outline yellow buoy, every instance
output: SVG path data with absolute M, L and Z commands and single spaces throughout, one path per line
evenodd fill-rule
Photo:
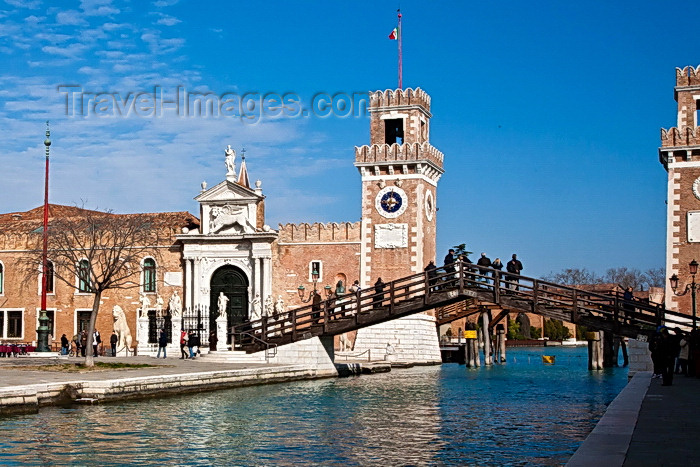
M 557 356 L 551 355 L 542 355 L 542 360 L 543 364 L 554 364 L 555 362 L 555 357 Z

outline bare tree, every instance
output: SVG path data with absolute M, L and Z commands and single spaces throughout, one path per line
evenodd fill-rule
M 70 287 L 93 295 L 93 304 L 87 331 L 87 348 L 84 366 L 94 366 L 93 354 L 90 350 L 93 344 L 93 335 L 102 294 L 108 289 L 121 289 L 137 287 L 140 269 L 140 261 L 145 256 L 158 257 L 157 245 L 161 242 L 160 234 L 163 230 L 156 216 L 147 214 L 117 215 L 111 213 L 83 209 L 78 211 L 80 214 L 69 218 L 52 220 L 49 225 L 48 236 L 48 255 L 54 266 L 54 277 Z M 27 269 L 36 274 L 37 257 L 32 257 L 27 260 Z
M 556 273 L 551 273 L 543 278 L 544 280 L 565 285 L 577 285 L 598 284 L 602 282 L 602 279 L 594 273 L 584 268 L 568 268 Z
M 611 268 L 607 270 L 604 279 L 607 283 L 617 284 L 623 288 L 631 287 L 635 290 L 641 290 L 643 286 L 647 281 L 643 273 L 639 269 L 623 267 L 619 267 L 617 268 Z
M 666 277 L 665 268 L 660 267 L 658 268 L 651 268 L 647 270 L 644 274 L 645 279 L 648 287 L 664 287 L 665 285 Z

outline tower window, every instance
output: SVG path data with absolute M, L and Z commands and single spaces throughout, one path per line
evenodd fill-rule
M 388 119 L 384 120 L 385 124 L 385 143 L 388 144 L 395 144 L 393 143 L 403 144 L 404 140 L 404 130 L 403 119 L 399 118 L 400 119 Z

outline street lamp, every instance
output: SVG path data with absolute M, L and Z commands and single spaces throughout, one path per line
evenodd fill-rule
M 675 296 L 682 296 L 691 291 L 692 329 L 696 331 L 696 290 L 699 288 L 695 281 L 695 276 L 697 273 L 699 264 L 694 258 L 689 264 L 689 271 L 691 275 L 691 283 L 687 284 L 683 292 L 678 293 L 677 291 L 679 280 L 678 276 L 674 273 L 669 279 L 670 285 Z
M 43 212 L 43 229 L 42 270 L 41 293 L 41 307 L 39 320 L 39 327 L 37 330 L 37 339 L 38 343 L 36 351 L 41 352 L 49 352 L 48 337 L 50 330 L 47 324 L 49 320 L 46 310 L 47 300 L 47 279 L 48 261 L 47 257 L 48 243 L 48 198 L 49 176 L 49 149 L 51 144 L 50 137 L 49 122 L 47 121 L 46 137 L 45 142 L 45 192 Z
M 313 290 L 309 294 L 308 298 L 304 299 L 305 286 L 299 285 L 297 289 L 298 295 L 302 302 L 303 303 L 308 303 L 313 297 L 313 296 L 317 294 L 317 284 L 319 277 L 318 271 L 315 268 L 312 272 Z M 326 297 L 330 297 L 331 289 L 330 285 L 326 285 L 324 288 L 326 295 Z

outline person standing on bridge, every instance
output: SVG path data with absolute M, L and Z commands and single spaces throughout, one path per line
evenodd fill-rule
M 511 260 L 507 263 L 506 268 L 509 274 L 507 279 L 510 283 L 508 288 L 512 288 L 514 290 L 519 290 L 519 277 L 520 273 L 523 269 L 522 263 L 517 259 L 517 255 L 513 254 Z
M 383 292 L 384 292 L 385 285 L 380 276 L 374 284 L 375 296 L 373 302 L 373 308 L 378 309 L 376 308 L 381 308 L 384 296 Z
M 436 289 L 435 285 L 437 280 L 436 278 L 437 274 L 436 267 L 432 259 L 424 269 L 427 274 L 428 282 L 430 291 L 434 291 Z
M 491 259 L 487 257 L 485 252 L 481 252 L 481 256 L 477 262 L 477 265 L 483 267 L 492 267 Z M 479 275 L 477 276 L 477 280 L 487 282 L 486 276 L 488 275 L 488 272 L 479 270 Z

